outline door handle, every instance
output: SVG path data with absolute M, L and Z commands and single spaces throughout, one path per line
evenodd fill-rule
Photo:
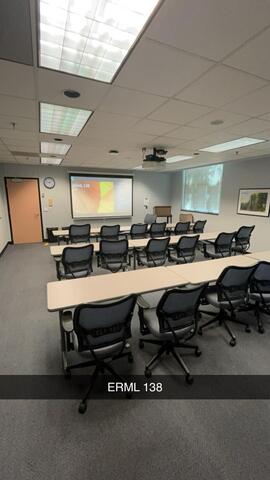
M 37 213 L 36 212 L 35 217 L 39 217 L 39 213 Z

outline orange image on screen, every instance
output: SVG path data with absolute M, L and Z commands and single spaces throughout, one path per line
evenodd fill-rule
M 114 198 L 114 187 L 113 182 L 107 181 L 102 182 L 94 180 L 89 180 L 85 179 L 87 180 L 76 181 L 73 186 L 73 203 L 74 211 L 79 215 L 80 215 L 110 213 L 114 212 L 115 205 Z

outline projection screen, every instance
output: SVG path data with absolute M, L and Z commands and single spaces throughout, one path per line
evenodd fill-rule
M 70 174 L 71 209 L 73 218 L 95 218 L 118 217 L 128 217 L 133 215 L 133 177 L 129 176 L 102 176 L 75 174 Z

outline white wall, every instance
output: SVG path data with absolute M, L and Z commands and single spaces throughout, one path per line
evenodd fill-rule
M 207 219 L 206 231 L 234 231 L 242 225 L 255 225 L 255 229 L 253 233 L 251 248 L 254 250 L 269 250 L 270 246 L 270 218 L 253 216 L 241 215 L 237 214 L 237 209 L 239 188 L 270 188 L 270 159 L 264 159 L 260 160 L 244 160 L 232 162 L 228 162 L 224 164 L 223 180 L 221 195 L 220 211 L 219 215 L 204 214 L 194 213 L 195 220 L 200 219 Z M 182 174 L 180 171 L 172 180 L 172 187 L 173 197 L 172 197 L 174 217 L 176 219 L 181 209 L 182 187 Z
M 58 167 L 26 165 L 28 166 L 6 164 L 1 166 L 0 171 L 0 177 L 32 177 L 40 179 L 40 188 L 42 207 L 42 213 L 44 232 L 46 235 L 46 227 L 59 226 L 66 226 L 74 222 L 71 216 L 70 194 L 69 181 L 69 172 L 82 171 L 78 169 L 77 170 Z M 171 176 L 167 174 L 140 172 L 135 172 L 133 186 L 133 216 L 132 221 L 137 222 L 142 222 L 146 212 L 144 206 L 144 198 L 146 195 L 149 199 L 149 207 L 148 211 L 152 213 L 153 206 L 158 205 L 170 205 L 171 199 Z M 51 190 L 46 189 L 43 184 L 43 181 L 46 176 L 53 176 L 56 182 L 55 188 Z M 130 223 L 131 218 L 121 218 L 118 223 L 125 224 Z M 48 209 L 48 200 L 50 197 L 53 201 L 53 207 Z M 95 220 L 92 223 L 96 225 L 107 222 Z M 107 219 L 108 223 L 118 222 L 118 219 Z M 75 223 L 85 223 L 85 220 L 80 222 Z M 43 211 L 45 207 L 49 211 Z M 90 169 L 86 172 L 91 173 Z
M 8 215 L 6 199 L 5 191 L 4 182 L 3 178 L 1 178 L 1 168 L 0 171 L 0 254 L 10 240 L 10 233 Z

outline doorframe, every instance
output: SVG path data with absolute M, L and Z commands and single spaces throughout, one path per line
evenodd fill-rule
M 46 241 L 45 240 L 44 235 L 43 220 L 41 204 L 40 185 L 40 181 L 39 177 L 27 177 L 17 176 L 19 177 L 14 176 L 10 176 L 6 177 L 5 175 L 4 180 L 5 186 L 5 190 L 7 202 L 8 212 L 8 216 L 10 229 L 11 241 L 10 243 L 14 244 L 12 227 L 10 211 L 9 197 L 8 195 L 7 180 L 11 180 L 15 178 L 21 179 L 24 180 L 35 180 L 37 181 L 38 191 L 39 204 L 40 218 L 41 224 L 42 238 L 42 242 Z

